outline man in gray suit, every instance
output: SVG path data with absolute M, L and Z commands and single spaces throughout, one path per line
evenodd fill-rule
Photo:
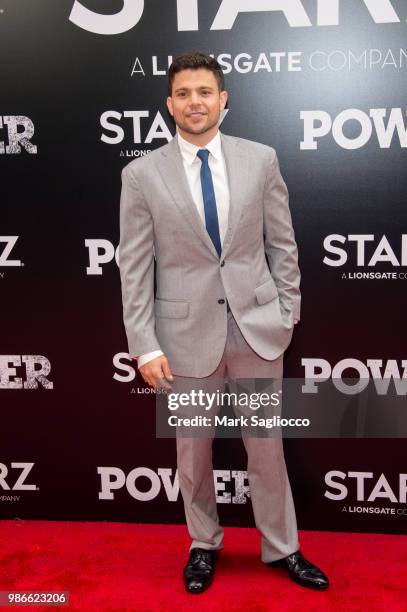
M 227 101 L 222 70 L 216 60 L 197 51 L 177 57 L 170 67 L 167 106 L 177 126 L 177 136 L 168 144 L 126 166 L 122 174 L 120 259 L 124 316 L 130 354 L 138 360 L 138 368 L 145 381 L 154 388 L 172 385 L 179 388 L 199 379 L 205 389 L 218 389 L 220 380 L 250 378 L 281 379 L 284 353 L 300 315 L 300 275 L 297 262 L 297 250 L 288 203 L 288 194 L 274 149 L 262 144 L 220 134 L 219 119 Z M 285 464 L 281 437 L 243 437 L 248 457 L 248 477 L 256 524 L 262 535 L 262 561 L 273 567 L 284 567 L 295 582 L 318 589 L 326 589 L 329 581 L 322 572 L 303 557 L 299 550 L 295 512 Z M 200 593 L 211 584 L 218 552 L 222 547 L 223 530 L 218 521 L 212 469 L 212 436 L 177 435 L 177 464 L 188 529 L 192 539 L 189 559 L 183 573 L 187 592 Z M 154 293 L 154 258 L 156 263 L 156 297 Z

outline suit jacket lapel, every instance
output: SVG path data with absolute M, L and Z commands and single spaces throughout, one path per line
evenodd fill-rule
M 157 167 L 161 176 L 172 196 L 175 204 L 184 215 L 190 224 L 195 233 L 212 252 L 218 260 L 217 252 L 207 231 L 201 219 L 191 194 L 176 136 L 161 152 L 162 156 Z
M 223 243 L 222 254 L 224 257 L 231 244 L 238 224 L 241 216 L 246 194 L 249 174 L 249 167 L 246 150 L 239 146 L 239 140 L 231 136 L 228 136 L 221 133 L 221 137 L 222 149 L 225 161 L 228 178 L 230 197 L 230 204 L 228 220 L 228 229 Z

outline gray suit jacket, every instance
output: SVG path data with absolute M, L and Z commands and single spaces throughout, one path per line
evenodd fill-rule
M 293 330 L 293 318 L 300 318 L 300 274 L 297 261 L 297 250 L 288 203 L 288 192 L 281 175 L 275 149 L 258 143 L 221 134 L 222 149 L 225 159 L 230 191 L 229 221 L 220 259 L 192 199 L 176 137 L 169 143 L 145 156 L 131 162 L 123 169 L 120 214 L 120 243 L 119 252 L 124 318 L 130 353 L 134 357 L 160 348 L 168 358 L 172 373 L 185 376 L 204 377 L 212 373 L 220 361 L 226 342 L 227 320 L 226 305 L 218 300 L 227 300 L 244 337 L 255 352 L 265 359 L 272 360 L 278 357 L 290 343 Z M 154 298 L 154 257 L 156 261 L 156 294 Z

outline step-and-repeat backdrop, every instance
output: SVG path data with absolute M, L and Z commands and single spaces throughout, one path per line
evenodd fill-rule
M 178 488 L 174 439 L 156 439 L 154 397 L 146 391 L 128 354 L 123 325 L 118 264 L 120 172 L 125 164 L 170 141 L 176 130 L 166 110 L 167 70 L 173 56 L 195 48 L 214 55 L 224 70 L 230 101 L 221 128 L 222 132 L 266 143 L 276 148 L 290 195 L 293 220 L 299 247 L 303 298 L 302 320 L 286 355 L 285 374 L 289 377 L 316 377 L 319 382 L 347 378 L 398 381 L 396 394 L 406 395 L 407 220 L 406 205 L 407 2 L 401 0 L 78 0 L 0 1 L 0 169 L 1 175 L 0 300 L 0 517 L 169 522 L 184 521 L 182 501 Z M 407 485 L 406 440 L 399 438 L 352 438 L 285 440 L 286 457 L 301 528 L 399 533 L 407 531 Z M 221 520 L 228 525 L 253 525 L 246 475 L 246 460 L 240 440 L 215 440 L 214 471 Z

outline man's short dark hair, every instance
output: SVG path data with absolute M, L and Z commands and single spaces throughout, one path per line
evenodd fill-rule
M 172 96 L 172 85 L 176 74 L 186 69 L 196 70 L 202 68 L 206 69 L 212 72 L 217 80 L 219 91 L 224 91 L 224 76 L 220 65 L 217 60 L 208 55 L 205 54 L 198 51 L 192 51 L 178 56 L 174 59 L 169 69 L 168 78 L 168 95 Z

